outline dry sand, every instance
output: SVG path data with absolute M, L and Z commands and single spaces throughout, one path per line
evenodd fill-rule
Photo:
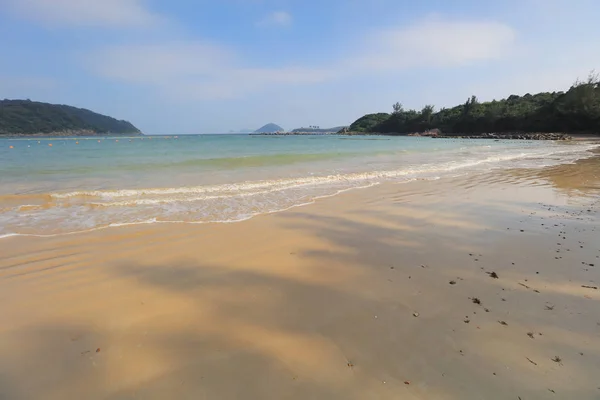
M 0 240 L 0 399 L 596 399 L 600 398 L 600 290 L 581 286 L 600 287 L 600 157 L 545 170 L 517 170 L 398 185 L 390 184 L 320 200 L 315 204 L 234 224 L 183 225 L 179 224 L 126 227 L 53 238 L 16 237 Z

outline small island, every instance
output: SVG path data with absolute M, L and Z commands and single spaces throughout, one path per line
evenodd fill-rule
M 273 123 L 269 123 L 258 129 L 253 133 L 259 134 L 268 133 L 275 133 L 282 132 L 285 130 L 280 126 L 278 125 Z
M 0 100 L 0 136 L 89 136 L 114 134 L 121 135 L 142 135 L 141 131 L 129 122 L 102 115 L 89 110 L 65 105 L 52 104 L 27 100 Z

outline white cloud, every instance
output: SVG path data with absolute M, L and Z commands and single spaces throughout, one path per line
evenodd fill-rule
M 529 57 L 521 59 L 516 67 L 505 66 L 501 70 L 494 74 L 494 79 L 487 79 L 471 82 L 465 86 L 473 93 L 477 93 L 481 99 L 487 100 L 504 98 L 512 94 L 522 95 L 529 93 L 560 91 L 567 91 L 577 79 L 585 80 L 593 69 L 597 71 L 600 64 L 600 57 L 597 53 L 595 43 L 574 45 L 558 50 L 561 55 L 560 60 L 556 59 L 554 52 L 550 53 L 531 51 Z
M 275 11 L 266 16 L 265 18 L 257 23 L 258 26 L 280 26 L 285 27 L 291 25 L 293 20 L 291 15 L 284 11 Z
M 479 61 L 499 59 L 509 54 L 515 44 L 516 35 L 512 28 L 506 25 L 494 22 L 445 21 L 439 18 L 429 18 L 407 27 L 383 30 L 370 36 L 366 44 L 365 54 L 357 59 L 361 67 L 369 69 L 405 69 L 415 67 L 448 67 L 465 65 Z
M 406 27 L 380 30 L 369 35 L 367 40 L 353 52 L 317 65 L 292 66 L 247 68 L 243 60 L 237 58 L 234 51 L 219 45 L 196 41 L 166 42 L 148 45 L 126 45 L 104 48 L 87 58 L 88 67 L 95 73 L 103 77 L 128 83 L 152 86 L 177 97 L 196 99 L 213 99 L 234 98 L 276 87 L 314 84 L 364 75 L 426 67 L 439 67 L 460 66 L 482 61 L 499 59 L 512 51 L 515 39 L 515 32 L 508 26 L 491 22 L 456 22 L 429 18 Z
M 23 17 L 49 25 L 58 26 L 128 27 L 145 27 L 152 26 L 160 22 L 162 18 L 146 9 L 142 0 L 6 0 L 9 9 Z
M 180 79 L 204 79 L 219 73 L 219 71 L 231 64 L 234 60 L 233 54 L 224 48 L 204 42 L 195 42 L 179 41 L 148 45 L 127 45 L 106 47 L 87 58 L 88 67 L 97 73 L 105 77 L 135 83 L 164 84 Z
M 149 45 L 131 45 L 107 47 L 86 58 L 86 64 L 94 73 L 103 77 L 129 83 L 153 86 L 173 95 L 196 99 L 217 98 L 232 98 L 277 85 L 311 84 L 325 81 L 332 77 L 332 70 L 295 67 L 269 68 L 245 68 L 229 49 L 204 42 L 187 42 L 183 41 Z

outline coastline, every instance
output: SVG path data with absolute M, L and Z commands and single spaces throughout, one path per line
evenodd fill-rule
M 598 336 L 600 290 L 586 288 L 599 286 L 600 247 L 592 238 L 598 235 L 599 156 L 568 164 L 535 170 L 507 170 L 439 180 L 382 185 L 325 198 L 307 206 L 231 224 L 126 226 L 81 234 L 46 238 L 16 237 L 0 240 L 0 313 L 12 323 L 0 327 L 0 397 L 20 399 L 205 397 L 210 398 L 376 398 L 439 399 L 480 398 L 595 398 L 600 394 L 596 379 L 600 364 L 600 340 Z
M 127 135 L 136 136 L 146 136 L 141 132 L 126 132 L 118 133 L 104 132 L 100 132 L 89 130 L 70 130 L 66 131 L 61 131 L 45 133 L 20 134 L 18 133 L 4 133 L 0 134 L 0 138 L 12 139 L 17 138 L 53 138 L 76 137 L 85 137 L 87 136 L 92 137 L 115 136 L 123 136 Z
M 510 140 L 547 140 L 558 141 L 576 140 L 583 141 L 596 141 L 600 140 L 600 134 L 583 134 L 561 133 L 505 133 L 459 134 L 444 134 L 434 135 L 419 133 L 390 133 L 345 131 L 347 132 L 330 132 L 324 133 L 302 132 L 257 133 L 250 133 L 249 136 L 325 136 L 329 135 L 352 136 L 396 136 L 419 137 L 453 139 L 465 139 Z

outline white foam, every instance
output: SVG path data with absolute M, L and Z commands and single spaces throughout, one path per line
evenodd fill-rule
M 304 177 L 186 187 L 79 191 L 51 193 L 49 202 L 43 205 L 23 204 L 9 210 L 0 212 L 0 220 L 6 233 L 0 233 L 0 239 L 15 236 L 27 236 L 48 237 L 132 225 L 162 223 L 232 223 L 246 220 L 258 215 L 274 213 L 314 203 L 317 199 L 333 196 L 346 191 L 373 186 L 386 181 L 402 183 L 421 179 L 436 180 L 448 176 L 458 176 L 467 174 L 473 170 L 513 167 L 536 167 L 573 162 L 593 155 L 587 151 L 597 146 L 566 146 L 522 147 L 490 155 L 490 146 L 479 146 L 469 148 L 468 158 L 456 160 L 456 153 L 431 157 L 438 162 L 417 163 L 394 169 L 377 169 L 369 171 L 345 172 L 320 176 L 310 174 Z M 40 233 L 19 233 L 19 231 L 31 232 L 36 230 Z
M 334 182 L 354 182 L 363 180 L 386 179 L 416 174 L 447 172 L 488 163 L 493 163 L 540 155 L 535 153 L 520 153 L 501 156 L 491 156 L 483 159 L 466 161 L 461 163 L 453 162 L 442 164 L 429 164 L 393 170 L 371 171 L 367 172 L 321 176 L 312 176 L 300 178 L 283 179 L 267 181 L 255 181 L 227 184 L 206 186 L 136 189 L 78 191 L 63 193 L 50 193 L 51 197 L 57 199 L 66 199 L 76 197 L 92 197 L 104 199 L 114 199 L 132 197 L 153 196 L 218 193 L 228 192 L 238 195 L 242 192 L 260 189 L 270 189 L 267 191 L 278 191 L 294 187 L 328 184 Z M 199 200 L 212 198 L 207 196 L 196 198 Z M 551 152 L 540 156 L 556 154 Z M 143 203 L 131 203 L 135 204 L 145 204 Z

